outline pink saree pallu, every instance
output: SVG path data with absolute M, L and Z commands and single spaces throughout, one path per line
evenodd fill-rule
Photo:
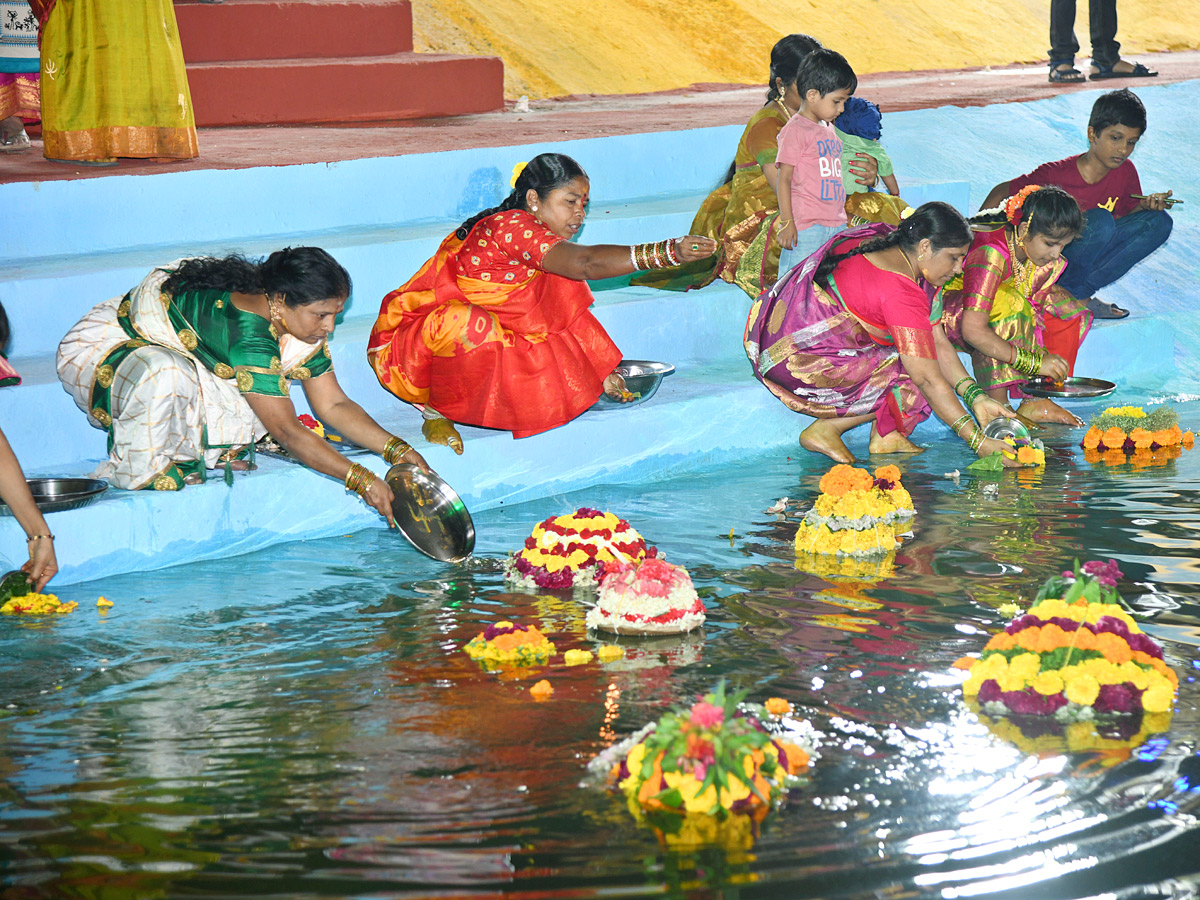
M 751 308 L 744 335 L 744 347 L 757 378 L 791 410 L 816 418 L 838 418 L 874 414 L 880 435 L 897 430 L 906 435 L 931 413 L 929 406 L 901 364 L 898 350 L 883 337 L 873 336 L 841 300 L 835 284 L 828 289 L 812 282 L 815 269 L 832 247 L 852 238 L 867 239 L 891 231 L 890 225 L 871 225 L 838 234 L 785 276 L 771 290 L 760 295 Z

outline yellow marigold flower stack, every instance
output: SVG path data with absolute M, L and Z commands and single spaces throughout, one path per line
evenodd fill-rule
M 994 716 L 1052 716 L 1064 723 L 1106 715 L 1118 716 L 1170 712 L 1178 686 L 1178 675 L 1164 662 L 1162 648 L 1142 631 L 1134 619 L 1124 610 L 1114 586 L 1121 573 L 1113 560 L 1106 563 L 1091 562 L 1048 580 L 1039 593 L 1037 602 L 988 642 L 979 658 L 963 658 L 955 665 L 970 672 L 963 689 L 965 699 L 976 701 L 985 713 Z
M 794 547 L 798 558 L 811 554 L 861 557 L 888 554 L 898 545 L 898 527 L 915 514 L 911 496 L 901 483 L 899 469 L 893 465 L 879 467 L 873 476 L 867 470 L 839 463 L 829 470 L 820 480 L 821 494 L 805 516 L 795 536 Z

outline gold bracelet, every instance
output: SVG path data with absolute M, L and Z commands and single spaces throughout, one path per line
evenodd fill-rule
M 376 477 L 374 473 L 361 464 L 352 463 L 346 476 L 345 483 L 346 489 L 352 491 L 361 497 L 365 494 Z
M 27 543 L 32 542 L 37 540 L 48 539 L 52 542 L 55 538 L 54 534 L 49 533 L 41 534 L 27 535 Z
M 404 455 L 412 449 L 411 445 L 399 437 L 393 436 L 385 444 L 383 455 L 386 462 L 394 465 L 400 461 Z
M 777 220 L 777 225 L 780 230 L 787 227 L 792 224 L 793 219 L 790 218 L 786 219 L 781 219 Z

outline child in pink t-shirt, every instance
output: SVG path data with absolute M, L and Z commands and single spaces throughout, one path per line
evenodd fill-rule
M 797 112 L 784 126 L 778 137 L 778 175 L 776 190 L 779 203 L 779 240 L 782 250 L 779 269 L 780 277 L 846 227 L 845 198 L 841 169 L 842 144 L 832 125 L 857 87 L 856 74 L 843 56 L 831 50 L 821 49 L 809 54 L 800 64 L 795 85 L 803 101 Z

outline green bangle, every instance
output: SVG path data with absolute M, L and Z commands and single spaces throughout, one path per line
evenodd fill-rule
M 966 375 L 955 383 L 954 388 L 954 392 L 962 396 L 959 390 L 960 386 L 965 382 L 976 383 L 970 375 Z
M 973 421 L 973 417 L 969 413 L 961 416 L 951 425 L 952 432 L 957 436 L 962 437 L 959 433 L 961 428 L 967 423 Z
M 973 407 L 973 403 L 978 399 L 985 394 L 984 390 L 976 384 L 972 384 L 965 389 L 963 396 L 963 400 L 965 407 L 969 410 Z

